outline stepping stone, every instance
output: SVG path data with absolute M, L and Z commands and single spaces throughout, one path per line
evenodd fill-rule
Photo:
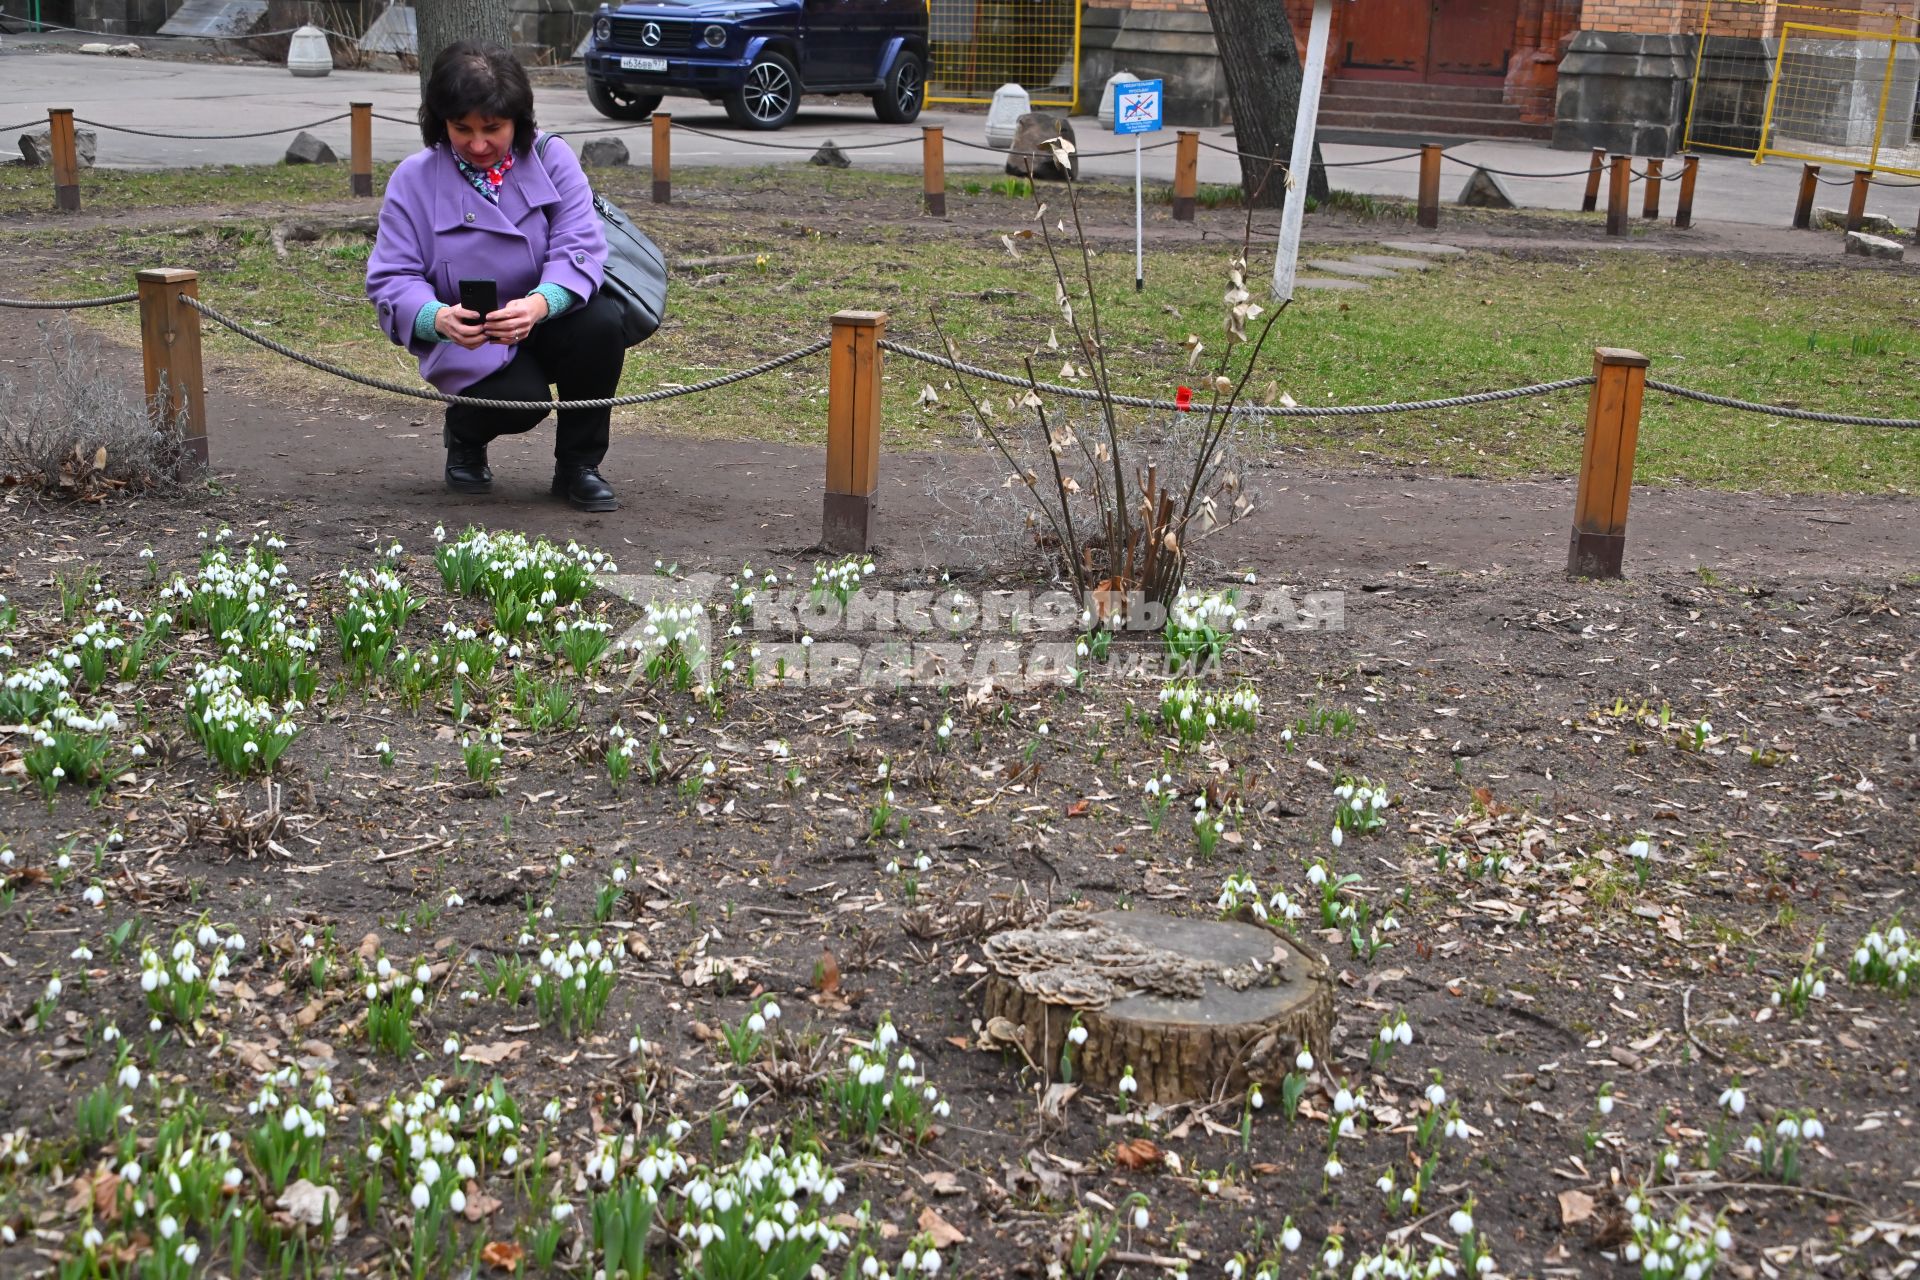
M 1844 252 L 1848 255 L 1899 260 L 1903 258 L 1904 248 L 1897 242 L 1863 232 L 1849 232 L 1845 240 Z
M 1350 261 L 1395 270 L 1404 270 L 1423 271 L 1431 269 L 1434 264 L 1424 259 L 1383 255 L 1356 255 Z
M 1295 280 L 1296 288 L 1329 291 L 1365 291 L 1370 287 L 1362 280 L 1339 278 L 1313 277 L 1300 277 Z
M 1465 254 L 1465 250 L 1455 246 L 1432 242 L 1390 241 L 1381 243 L 1382 248 L 1408 253 L 1429 256 L 1457 256 Z
M 1392 278 L 1395 273 L 1389 269 L 1357 262 L 1336 260 L 1310 260 L 1303 265 L 1315 270 L 1327 272 L 1334 275 L 1367 278 Z

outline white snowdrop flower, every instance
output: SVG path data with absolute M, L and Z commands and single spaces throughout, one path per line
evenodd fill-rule
M 1067 1031 L 1067 1038 L 1075 1045 L 1083 1045 L 1087 1040 L 1089 1034 L 1087 1028 L 1082 1025 L 1076 1024 Z
M 1303 1048 L 1297 1055 L 1295 1061 L 1295 1068 L 1301 1072 L 1309 1072 L 1313 1070 L 1315 1064 L 1313 1056 L 1309 1050 Z
M 1333 846 L 1337 848 L 1342 846 L 1344 839 L 1344 832 L 1340 827 L 1336 826 L 1331 830 L 1329 838 Z
M 1595 1102 L 1600 1115 L 1610 1115 L 1614 1109 L 1615 1100 L 1612 1094 L 1601 1094 Z
M 1425 1095 L 1430 1104 L 1436 1109 L 1446 1104 L 1447 1094 L 1443 1086 L 1436 1081 L 1426 1087 Z
M 1411 1024 L 1404 1020 L 1400 1020 L 1395 1026 L 1393 1030 L 1394 1039 L 1402 1046 L 1410 1045 L 1413 1040 L 1413 1034 Z
M 138 1088 L 141 1080 L 141 1073 L 139 1068 L 131 1062 L 121 1068 L 117 1078 L 120 1085 L 125 1088 L 132 1089 Z
M 128 1161 L 119 1169 L 119 1175 L 122 1181 L 132 1184 L 138 1184 L 142 1175 L 142 1169 L 137 1161 Z
M 1746 1103 L 1745 1091 L 1736 1085 L 1723 1091 L 1719 1098 L 1719 1105 L 1726 1109 L 1732 1116 L 1738 1116 L 1743 1113 Z
M 104 890 L 98 885 L 90 885 L 83 891 L 83 899 L 90 905 L 97 908 L 103 904 L 105 899 Z
M 1801 1131 L 1806 1139 L 1816 1141 L 1824 1138 L 1825 1132 L 1823 1123 L 1816 1118 L 1809 1116 L 1802 1122 Z
M 1119 1092 L 1124 1095 L 1131 1095 L 1137 1092 L 1138 1086 L 1136 1081 L 1129 1068 L 1117 1085 Z
M 1149 1222 L 1148 1209 L 1143 1205 L 1135 1207 L 1132 1216 L 1132 1222 L 1135 1230 L 1145 1230 Z
M 1465 1208 L 1454 1210 L 1449 1219 L 1449 1227 L 1458 1236 L 1464 1236 L 1473 1231 L 1474 1225 L 1472 1216 Z
M 241 1185 L 243 1178 L 241 1170 L 237 1168 L 229 1168 L 223 1176 L 223 1185 L 228 1189 L 236 1189 Z
M 1332 1181 L 1340 1178 L 1344 1171 L 1343 1164 L 1336 1158 L 1329 1158 L 1326 1162 L 1324 1168 L 1325 1177 Z
M 1249 1091 L 1248 1100 L 1251 1109 L 1260 1110 L 1264 1108 L 1264 1096 L 1257 1084 Z
M 410 1201 L 416 1210 L 424 1211 L 430 1203 L 430 1193 L 428 1187 L 417 1182 L 412 1188 L 410 1194 Z

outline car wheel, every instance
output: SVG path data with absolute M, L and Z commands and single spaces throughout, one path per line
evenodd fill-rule
M 602 115 L 612 119 L 629 121 L 646 119 L 657 110 L 662 100 L 662 95 L 629 95 L 597 81 L 588 80 L 588 95 L 591 105 Z
M 896 59 L 880 92 L 872 95 L 876 113 L 880 122 L 898 124 L 912 123 L 920 113 L 925 97 L 924 68 L 919 56 L 903 51 Z
M 729 117 L 736 126 L 754 130 L 776 130 L 791 122 L 797 112 L 801 88 L 799 77 L 793 63 L 778 53 L 763 53 L 748 67 L 742 88 L 729 93 L 723 100 Z

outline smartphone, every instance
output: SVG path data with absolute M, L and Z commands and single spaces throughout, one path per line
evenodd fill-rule
M 499 309 L 497 286 L 495 279 L 463 279 L 459 281 L 459 305 L 465 310 L 473 313 L 479 318 L 472 323 L 480 323 L 493 312 Z

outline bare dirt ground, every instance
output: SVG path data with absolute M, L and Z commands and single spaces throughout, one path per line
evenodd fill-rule
M 1913 1069 L 1920 1042 L 1911 999 L 1848 972 L 1867 934 L 1913 913 L 1920 789 L 1920 553 L 1911 500 L 1636 492 L 1626 582 L 1565 580 L 1570 483 L 1489 484 L 1262 459 L 1256 514 L 1199 547 L 1196 588 L 1344 592 L 1339 628 L 1229 634 L 1214 688 L 1258 691 L 1259 724 L 1183 746 L 1160 724 L 1158 686 L 1095 663 L 1083 688 L 983 690 L 984 630 L 945 679 L 909 688 L 723 686 L 710 703 L 611 658 L 589 675 L 555 662 L 531 639 L 487 678 L 435 686 L 409 708 L 394 678 L 351 679 L 333 625 L 350 605 L 340 572 L 390 567 L 421 606 L 397 641 L 422 652 L 448 621 L 487 634 L 497 615 L 442 582 L 432 532 L 481 525 L 599 547 L 629 571 L 811 573 L 823 460 L 809 450 L 674 438 L 669 411 L 619 439 L 610 469 L 627 509 L 586 517 L 545 501 L 541 435 L 496 450 L 501 492 L 483 501 L 444 494 L 432 416 L 352 393 L 297 407 L 217 368 L 209 372 L 217 490 L 62 507 L 12 489 L 0 518 L 11 671 L 69 644 L 86 619 L 181 608 L 160 586 L 196 574 L 210 546 L 272 536 L 320 638 L 318 684 L 271 782 L 222 774 L 186 726 L 185 685 L 219 640 L 184 617 L 150 662 L 81 700 L 116 705 L 112 783 L 42 794 L 26 776 L 24 734 L 0 744 L 0 842 L 11 848 L 0 940 L 0 1131 L 19 1164 L 0 1178 L 0 1273 L 84 1274 L 88 1260 L 175 1258 L 163 1209 L 205 1248 L 200 1270 L 405 1274 L 436 1212 L 407 1202 L 419 1168 L 384 1150 L 384 1196 L 368 1197 L 365 1147 L 388 1103 L 440 1082 L 465 1108 L 445 1129 L 477 1167 L 422 1273 L 538 1264 L 554 1201 L 573 1203 L 548 1265 L 588 1277 L 604 1266 L 588 1221 L 609 1134 L 641 1139 L 613 1161 L 626 1181 L 674 1117 L 692 1126 L 672 1142 L 691 1165 L 725 1165 L 759 1142 L 818 1143 L 848 1192 L 821 1212 L 860 1239 L 823 1261 L 834 1275 L 863 1247 L 893 1270 L 930 1235 L 954 1275 L 1091 1274 L 1073 1240 L 1144 1195 L 1146 1223 L 1122 1228 L 1098 1274 L 1219 1273 L 1233 1255 L 1277 1252 L 1279 1274 L 1344 1273 L 1384 1250 L 1460 1266 L 1482 1248 L 1499 1276 L 1632 1275 L 1670 1233 L 1706 1239 L 1712 1274 L 1911 1277 L 1920 1253 Z M 1288 1118 L 1282 1084 L 1166 1110 L 1089 1089 L 1040 1105 L 1059 1069 L 988 1035 L 977 995 L 981 930 L 1068 902 L 1208 918 L 1234 872 L 1305 907 L 1293 929 L 1333 962 L 1340 1015 Z M 861 590 L 959 590 L 976 602 L 1045 585 L 985 461 L 952 451 L 884 458 L 878 565 Z M 310 1180 L 342 1190 L 344 1239 L 300 1244 L 299 1212 L 247 1137 L 262 1078 L 294 1066 L 305 1103 L 326 1074 L 328 1136 Z M 846 1056 L 885 1014 L 949 1109 L 928 1131 L 845 1132 Z M 593 933 L 618 960 L 606 1013 L 582 1036 L 488 979 L 576 933 Z M 138 952 L 204 920 L 243 939 L 204 1012 L 150 1023 Z M 147 1172 L 174 1159 L 161 1126 L 183 1091 L 246 1152 L 233 1194 L 197 1214 Z M 361 988 L 380 956 L 432 973 L 410 1053 L 375 1043 Z M 551 1163 L 544 1179 L 507 1166 L 475 1100 L 496 1077 Z M 672 1240 L 690 1201 L 663 1193 L 652 1253 L 664 1274 L 717 1274 L 718 1258 Z M 615 723 L 660 746 L 660 775 L 611 786 L 604 758 Z M 1381 828 L 1329 839 L 1342 780 L 1379 784 Z M 724 1038 L 769 994 L 783 1006 L 776 1035 L 738 1060 Z M 539 728 L 515 674 L 569 691 L 578 723 Z M 460 737 L 501 733 L 499 773 L 471 781 Z M 1193 796 L 1234 815 L 1217 849 L 1195 839 Z M 633 603 L 600 593 L 582 607 L 621 631 L 639 619 Z M 0 346 L 30 360 L 31 322 L 0 311 Z M 81 1115 L 99 1090 L 133 1110 L 102 1128 Z M 1376 1033 L 1404 1014 L 1412 1041 L 1381 1059 Z M 1315 234 L 1396 239 L 1402 228 L 1326 225 Z M 1163 776 L 1181 798 L 1160 813 L 1145 783 Z M 888 804 L 908 822 L 876 838 L 873 815 Z M 1659 231 L 1633 249 L 1699 247 Z

